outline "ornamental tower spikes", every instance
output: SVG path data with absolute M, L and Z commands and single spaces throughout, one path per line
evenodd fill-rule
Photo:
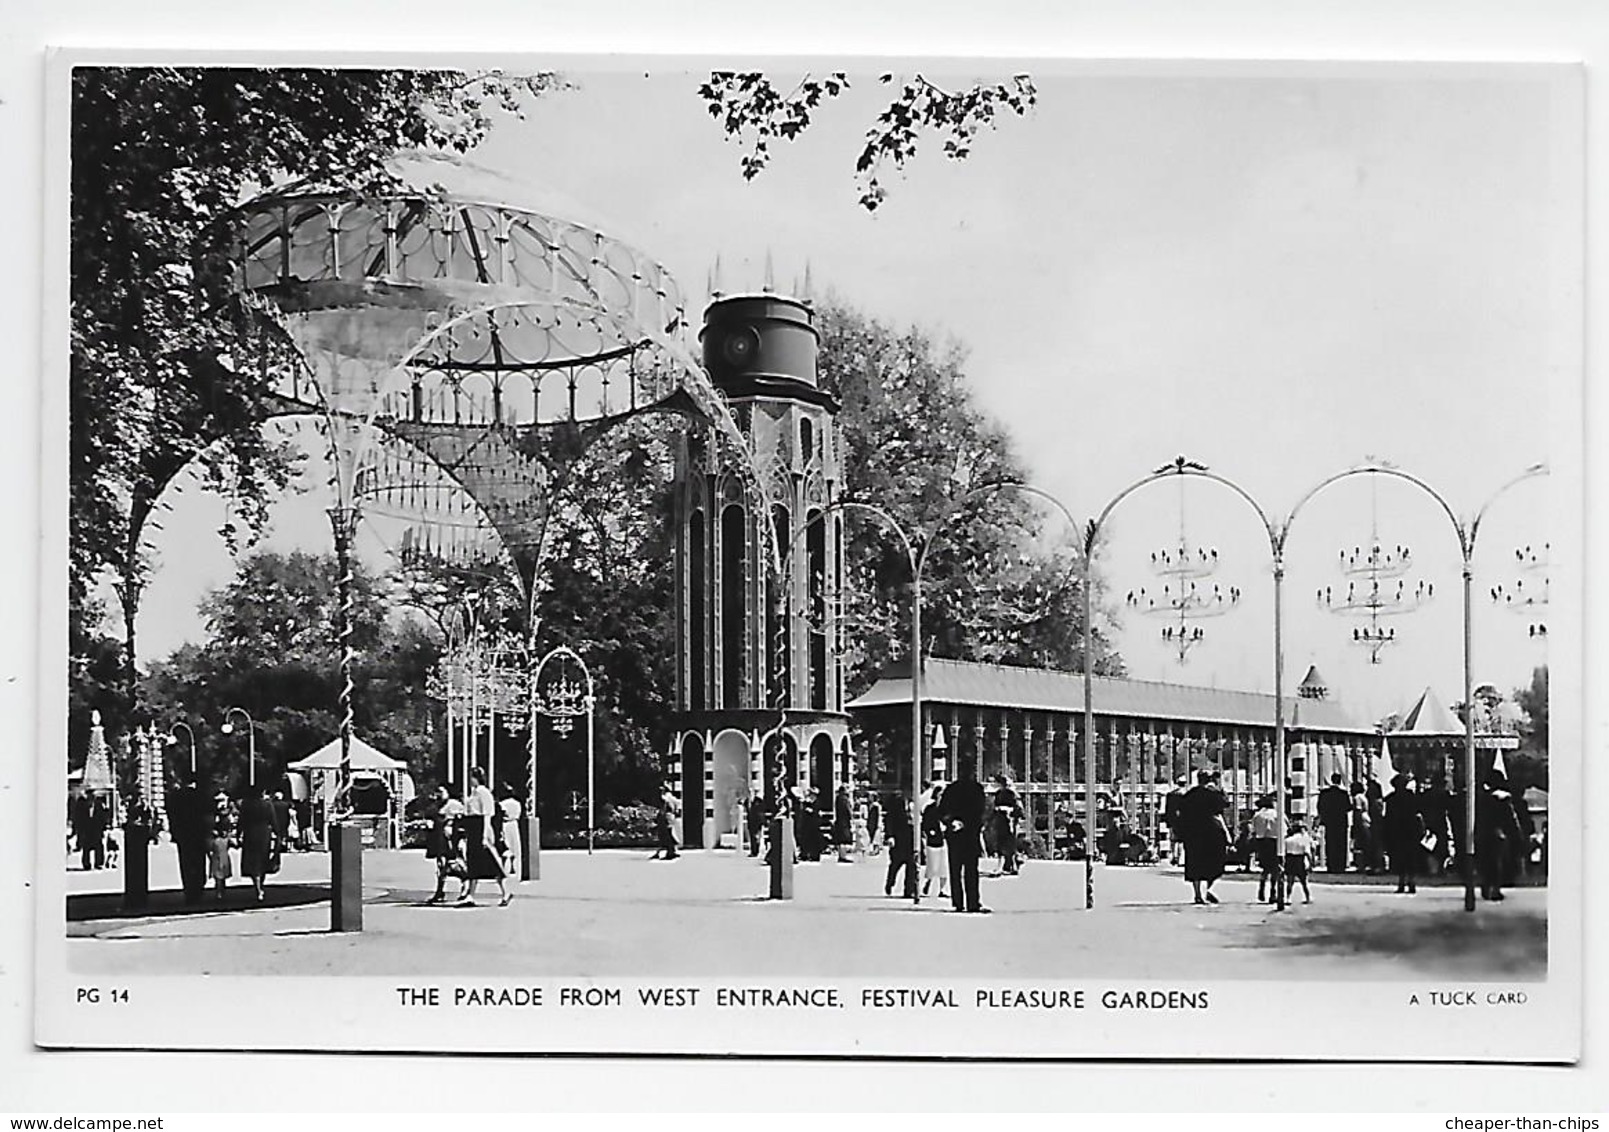
M 759 470 L 764 499 L 759 503 L 710 459 L 710 430 L 695 427 L 685 434 L 678 449 L 674 511 L 676 532 L 677 714 L 671 759 L 672 787 L 682 800 L 685 844 L 713 847 L 742 831 L 741 802 L 756 788 L 771 790 L 780 770 L 792 786 L 830 793 L 852 777 L 841 671 L 843 516 L 827 509 L 839 498 L 842 475 L 836 399 L 817 383 L 818 337 L 809 303 L 777 294 L 763 293 L 719 297 L 706 309 L 701 337 L 705 366 L 737 421 L 750 457 Z

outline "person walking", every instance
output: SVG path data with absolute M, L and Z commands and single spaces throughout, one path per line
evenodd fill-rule
M 1384 792 L 1380 782 L 1371 776 L 1367 781 L 1365 792 L 1369 818 L 1368 855 L 1368 871 L 1370 875 L 1380 875 L 1386 871 L 1385 855 Z
M 1348 853 L 1348 827 L 1351 808 L 1341 773 L 1332 774 L 1329 785 L 1319 791 L 1317 801 L 1318 816 L 1323 833 L 1326 873 L 1345 873 Z
M 463 859 L 459 847 L 459 821 L 464 809 L 463 804 L 451 796 L 446 786 L 439 784 L 434 793 L 435 810 L 426 843 L 426 858 L 435 862 L 436 872 L 435 892 L 427 904 L 439 904 L 444 901 L 446 880 L 450 875 L 459 878 L 459 899 L 467 892 L 467 864 Z
M 80 855 L 81 869 L 85 871 L 104 869 L 106 864 L 105 834 L 109 823 L 109 812 L 104 802 L 97 793 L 87 792 L 80 795 L 74 807 L 73 824 L 74 835 Z
M 281 853 L 294 848 L 295 842 L 293 831 L 293 815 L 291 807 L 282 790 L 277 790 L 272 793 L 270 800 L 275 834 Z
M 866 804 L 866 825 L 871 854 L 875 856 L 880 852 L 881 846 L 880 831 L 882 812 L 882 808 L 876 793 L 871 793 Z
M 230 852 L 232 834 L 235 828 L 235 820 L 227 796 L 220 792 L 215 799 L 210 826 L 207 861 L 208 876 L 214 883 L 217 897 L 220 901 L 224 898 L 227 880 L 233 875 Z
M 176 791 L 168 807 L 170 832 L 176 851 L 184 903 L 193 905 L 200 902 L 206 886 L 211 825 L 206 799 L 194 779 L 188 779 Z
M 1180 806 L 1181 835 L 1184 843 L 1184 861 L 1185 879 L 1192 884 L 1195 904 L 1219 903 L 1217 896 L 1211 891 L 1213 883 L 1223 875 L 1228 845 L 1228 832 L 1222 815 L 1227 808 L 1227 798 L 1216 788 L 1211 770 L 1199 770 L 1197 785 L 1186 792 Z
M 851 863 L 853 859 L 854 839 L 854 821 L 853 806 L 847 785 L 840 785 L 834 793 L 832 831 L 832 839 L 839 863 Z
M 1313 853 L 1313 841 L 1306 829 L 1304 817 L 1293 815 L 1283 845 L 1283 863 L 1287 898 L 1293 895 L 1298 882 L 1304 892 L 1304 903 L 1311 904 L 1312 900 L 1308 879 Z
M 933 784 L 923 805 L 920 820 L 920 828 L 924 866 L 921 895 L 928 895 L 935 879 L 937 883 L 937 896 L 942 899 L 949 893 L 949 868 L 945 834 L 940 803 L 945 789 L 942 784 Z
M 1502 772 L 1494 770 L 1488 775 L 1483 788 L 1477 798 L 1475 833 L 1476 863 L 1480 877 L 1482 898 L 1491 901 L 1501 901 L 1505 898 L 1501 890 L 1510 853 L 1516 850 L 1521 834 L 1515 815 L 1506 777 Z
M 1437 773 L 1431 777 L 1427 786 L 1420 795 L 1420 807 L 1425 830 L 1425 838 L 1429 844 L 1423 862 L 1429 876 L 1440 876 L 1446 869 L 1452 852 L 1451 847 L 1452 840 L 1449 818 L 1450 797 L 1443 777 Z
M 1354 867 L 1358 872 L 1367 874 L 1370 870 L 1372 829 L 1369 804 L 1364 783 L 1360 781 L 1352 784 L 1350 800 L 1350 822 Z
M 956 912 L 985 913 L 991 911 L 981 904 L 979 888 L 979 857 L 987 803 L 984 789 L 977 780 L 975 760 L 970 756 L 963 756 L 959 762 L 959 778 L 945 788 L 939 804 L 945 828 L 952 906 Z
M 1017 850 L 1018 826 L 1021 815 L 1021 805 L 1008 774 L 1002 773 L 996 777 L 997 788 L 992 799 L 992 811 L 995 840 L 1001 860 L 1001 875 L 1017 876 L 1020 869 Z
M 745 816 L 750 858 L 760 857 L 762 843 L 768 824 L 768 816 L 766 803 L 763 794 L 756 790 L 747 800 Z
M 1257 902 L 1273 902 L 1278 898 L 1276 871 L 1276 864 L 1282 851 L 1277 840 L 1278 818 L 1275 794 L 1265 794 L 1257 799 L 1257 808 L 1251 820 L 1250 837 L 1252 854 L 1259 872 Z
M 501 815 L 502 862 L 506 874 L 512 876 L 521 870 L 523 851 L 523 842 L 520 823 L 523 815 L 523 808 L 520 802 L 514 795 L 514 788 L 505 784 L 502 798 L 498 805 Z
M 468 869 L 467 889 L 455 903 L 460 906 L 473 906 L 479 880 L 490 879 L 496 882 L 500 895 L 499 906 L 507 906 L 512 898 L 505 885 L 505 874 L 496 851 L 492 821 L 497 807 L 491 791 L 487 786 L 485 770 L 474 766 L 471 770 L 471 788 L 465 804 L 464 827 L 465 858 Z
M 915 870 L 916 864 L 916 834 L 909 804 L 890 798 L 886 831 L 889 848 L 889 857 L 884 889 L 885 896 L 892 896 L 894 883 L 903 869 L 904 876 L 902 895 L 919 903 Z
M 1383 824 L 1391 868 L 1397 879 L 1396 893 L 1401 894 L 1417 893 L 1416 880 L 1422 870 L 1421 863 L 1425 828 L 1422 813 L 1421 801 L 1416 791 L 1413 779 L 1408 775 L 1399 773 L 1392 778 L 1392 793 L 1384 799 Z
M 675 860 L 678 856 L 680 805 L 672 790 L 671 785 L 667 782 L 662 788 L 658 813 L 656 819 L 657 847 L 651 859 Z
M 267 876 L 278 872 L 280 851 L 275 825 L 275 816 L 272 802 L 265 790 L 252 790 L 245 797 L 240 808 L 239 820 L 241 839 L 241 874 L 252 881 L 255 898 L 258 902 L 264 901 Z
M 1169 855 L 1171 864 L 1175 866 L 1182 864 L 1184 849 L 1183 825 L 1185 821 L 1182 808 L 1185 796 L 1188 792 L 1188 779 L 1181 775 L 1167 794 L 1164 802 L 1163 821 L 1167 828 L 1169 839 Z

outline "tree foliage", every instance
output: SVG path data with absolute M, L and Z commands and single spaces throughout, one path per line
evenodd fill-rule
M 233 581 L 203 598 L 201 605 L 208 636 L 204 645 L 185 645 L 149 669 L 143 695 L 155 718 L 165 723 L 182 719 L 193 727 L 202 752 L 201 771 L 215 787 L 237 791 L 246 780 L 247 742 L 241 734 L 223 735 L 220 728 L 230 707 L 243 707 L 255 724 L 260 774 L 279 772 L 286 763 L 311 753 L 339 734 L 339 658 L 333 630 L 336 602 L 336 564 L 332 555 L 256 552 L 242 558 Z M 441 653 L 439 639 L 416 620 L 389 617 L 387 595 L 381 580 L 355 567 L 353 626 L 356 734 L 409 765 L 417 778 L 434 778 L 437 746 L 425 678 Z
M 876 81 L 897 90 L 865 135 L 853 167 L 859 205 L 874 212 L 887 197 L 883 176 L 888 166 L 899 172 L 916 153 L 921 136 L 929 132 L 941 138 L 943 154 L 957 161 L 969 156 L 979 131 L 992 125 L 1003 110 L 1022 117 L 1036 103 L 1037 93 L 1030 77 L 1021 73 L 1002 83 L 979 82 L 958 91 L 946 90 L 919 73 L 905 80 L 885 72 Z M 745 148 L 739 162 L 744 179 L 751 180 L 769 165 L 772 141 L 793 141 L 811 124 L 819 107 L 850 89 L 850 81 L 842 71 L 819 78 L 806 74 L 784 95 L 763 72 L 714 71 L 697 92 L 728 139 L 738 140 Z
M 921 329 L 896 330 L 831 301 L 817 313 L 822 336 L 821 381 L 843 400 L 839 423 L 845 456 L 845 490 L 849 497 L 876 503 L 920 542 L 932 538 L 924 569 L 924 636 L 933 656 L 1073 669 L 1082 667 L 1080 553 L 1070 542 L 1076 532 L 1047 529 L 1040 509 L 1024 493 L 981 488 L 1028 478 L 1004 428 L 976 407 L 967 381 L 965 349 L 953 342 L 939 344 Z M 865 688 L 892 658 L 906 654 L 911 572 L 898 539 L 874 521 L 851 521 L 846 556 L 850 637 L 859 645 L 847 677 L 852 693 Z M 1122 671 L 1103 625 L 1096 625 L 1095 670 L 1112 675 Z
M 1521 786 L 1535 785 L 1547 790 L 1549 783 L 1549 670 L 1546 664 L 1534 668 L 1529 684 L 1514 691 L 1513 700 L 1523 714 L 1520 726 L 1521 746 L 1510 761 L 1510 777 Z

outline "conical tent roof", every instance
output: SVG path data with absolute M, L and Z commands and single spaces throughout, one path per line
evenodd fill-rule
M 354 735 L 351 739 L 350 767 L 354 770 L 385 771 L 405 769 L 405 764 L 388 756 Z M 313 753 L 296 762 L 287 765 L 289 770 L 338 770 L 341 762 L 341 743 L 338 737 Z
M 1298 692 L 1311 694 L 1316 693 L 1327 693 L 1328 689 L 1327 681 L 1323 678 L 1316 665 L 1311 665 L 1306 675 L 1298 687 Z
M 1405 716 L 1398 734 L 1404 733 L 1418 735 L 1450 736 L 1463 735 L 1465 730 L 1463 725 L 1438 698 L 1431 688 L 1427 687 L 1418 700 Z

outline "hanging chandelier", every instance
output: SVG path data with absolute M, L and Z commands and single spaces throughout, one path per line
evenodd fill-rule
M 1241 588 L 1213 580 L 1219 569 L 1219 554 L 1216 548 L 1192 546 L 1186 532 L 1183 487 L 1180 483 L 1180 534 L 1176 545 L 1162 548 L 1150 554 L 1150 571 L 1159 583 L 1129 591 L 1126 600 L 1127 607 L 1142 615 L 1164 621 L 1159 638 L 1176 652 L 1178 663 L 1186 664 L 1190 651 L 1206 639 L 1205 629 L 1196 622 L 1225 615 L 1237 606 L 1241 597 Z
M 1491 590 L 1491 597 L 1494 604 L 1527 619 L 1527 636 L 1534 640 L 1545 640 L 1547 635 L 1546 612 L 1550 594 L 1549 560 L 1550 544 L 1545 542 L 1539 549 L 1529 545 L 1514 550 L 1516 576 L 1511 583 L 1494 586 Z

